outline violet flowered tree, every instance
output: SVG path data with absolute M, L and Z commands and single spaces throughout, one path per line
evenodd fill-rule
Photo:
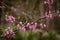
M 0 37 L 1 37 L 1 40 L 56 40 L 56 33 L 55 32 L 56 30 L 54 30 L 54 28 L 57 29 L 57 30 L 60 28 L 59 21 L 60 23 L 59 19 L 60 21 L 60 7 L 59 9 L 60 5 L 60 0 L 4 0 L 0 3 L 3 5 L 1 7 L 2 11 L 1 15 L 2 13 L 1 18 L 2 23 L 0 24 L 2 24 L 1 29 L 2 27 L 2 33 Z M 7 25 L 5 26 L 4 22 L 5 24 L 7 21 Z M 60 31 L 57 31 L 58 32 Z

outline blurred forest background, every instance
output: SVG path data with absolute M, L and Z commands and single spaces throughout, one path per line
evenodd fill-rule
M 45 29 L 49 31 L 50 30 L 54 30 L 58 32 L 60 35 L 60 17 L 57 16 L 60 14 L 60 0 L 53 0 L 53 4 L 51 4 L 52 8 L 51 11 L 52 9 L 53 18 L 49 19 L 47 19 L 44 17 L 47 6 L 48 5 L 44 5 L 44 2 L 43 4 L 44 0 L 0 0 L 0 25 L 4 25 L 8 23 L 5 22 L 5 17 L 4 19 L 5 15 L 11 15 L 15 16 L 17 21 L 16 22 L 16 23 L 20 21 L 19 20 L 23 21 L 23 22 L 27 21 L 28 22 L 33 22 L 37 20 L 38 24 L 38 27 L 37 27 L 39 30 L 39 23 L 43 22 L 44 23 L 47 25 L 47 29 Z

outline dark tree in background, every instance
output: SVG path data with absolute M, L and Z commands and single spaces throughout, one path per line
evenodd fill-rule
M 1 12 L 0 17 L 0 22 L 1 24 L 1 19 L 2 9 L 0 7 L 0 14 Z M 0 6 L 2 6 L 1 2 L 3 1 L 0 1 Z

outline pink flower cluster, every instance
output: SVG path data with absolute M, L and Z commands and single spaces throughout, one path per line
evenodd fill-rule
M 26 29 L 25 26 L 24 27 L 22 22 L 19 22 L 19 24 L 17 26 L 20 31 L 25 32 Z
M 46 24 L 42 23 L 40 23 L 40 28 L 42 29 L 46 28 Z
M 34 22 L 30 23 L 27 23 L 27 24 L 26 28 L 27 27 L 30 29 L 35 29 L 37 25 L 37 23 L 32 23 Z
M 6 28 L 4 32 L 6 33 L 2 36 L 5 38 L 7 38 L 14 33 L 12 28 L 8 27 L 9 28 Z
M 52 14 L 51 7 L 52 6 L 48 7 L 47 6 L 45 14 L 46 18 L 52 18 L 53 17 Z
M 9 22 L 13 22 L 12 23 L 15 21 L 15 17 L 11 16 L 5 15 L 5 20 Z
M 26 27 L 30 29 L 35 29 L 37 25 L 37 23 L 32 23 L 34 22 L 30 23 L 27 23 Z M 22 22 L 19 22 L 18 26 L 17 24 L 18 29 L 21 29 L 19 30 L 24 32 L 26 30 L 25 25 L 24 27 Z
M 53 0 L 45 0 L 44 3 L 45 4 L 52 4 L 53 2 Z
M 46 18 L 52 18 L 52 14 L 50 13 L 45 13 Z

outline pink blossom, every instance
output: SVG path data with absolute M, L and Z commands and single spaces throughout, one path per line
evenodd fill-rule
M 12 28 L 8 27 L 9 28 L 6 28 L 4 32 L 6 33 L 3 35 L 3 37 L 7 38 L 12 34 L 14 33 Z
M 57 13 L 59 13 L 59 10 L 57 10 Z
M 17 26 L 18 27 L 20 27 L 19 23 Z
M 48 4 L 52 4 L 53 2 L 53 0 L 47 0 Z
M 47 4 L 47 1 L 44 1 L 44 4 Z
M 44 27 L 46 27 L 46 24 L 44 24 Z
M 59 16 L 60 18 L 60 13 Z
M 29 27 L 30 25 L 30 23 L 27 23 L 26 27 Z
M 23 27 L 23 23 L 21 22 L 19 22 L 17 26 L 18 27 Z
M 42 29 L 46 28 L 46 24 L 40 23 L 40 28 Z
M 22 25 L 23 24 L 21 21 L 18 23 Z
M 5 15 L 5 20 L 8 21 L 9 21 L 10 18 L 11 20 L 11 16 Z
M 30 29 L 35 29 L 37 25 L 37 23 L 32 23 L 34 22 L 30 23 L 27 23 L 27 27 Z
M 51 14 L 52 13 L 49 9 L 49 14 Z
M 26 28 L 25 27 L 21 27 L 19 28 L 21 32 L 25 32 Z
M 5 38 L 9 38 L 9 35 L 3 34 L 5 35 L 1 35 L 1 37 Z
M 9 28 L 5 29 L 5 33 L 8 34 L 13 34 L 14 33 L 12 28 L 8 27 Z
M 17 26 L 18 29 L 23 32 L 26 30 L 25 25 L 24 27 L 22 22 L 19 22 Z
M 11 16 L 5 15 L 5 20 L 9 22 L 13 22 L 12 23 L 15 21 L 15 17 Z
M 44 27 L 42 23 L 40 23 L 40 28 L 43 29 Z
M 15 17 L 11 16 L 11 18 L 12 20 L 10 21 L 15 21 Z
M 45 14 L 46 18 L 52 18 L 52 16 L 51 12 L 49 13 L 47 13 Z

